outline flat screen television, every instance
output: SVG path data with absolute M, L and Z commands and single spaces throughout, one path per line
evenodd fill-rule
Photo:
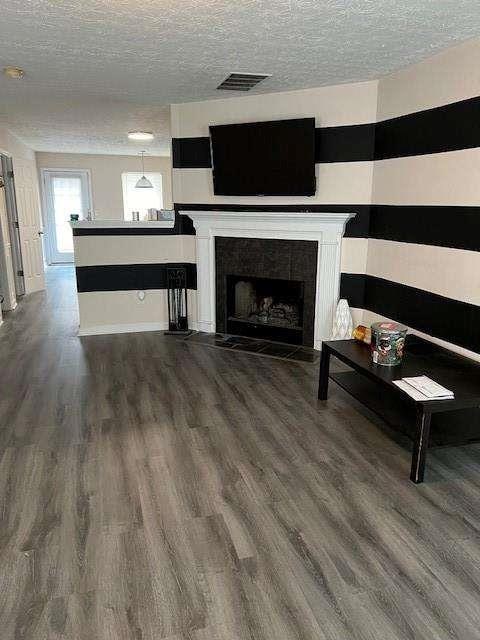
M 304 118 L 276 121 L 210 126 L 210 133 L 213 169 L 214 194 L 228 196 L 313 196 L 316 190 L 315 165 L 315 118 Z

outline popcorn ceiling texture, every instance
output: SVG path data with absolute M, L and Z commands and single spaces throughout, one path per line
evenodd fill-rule
M 36 150 L 93 153 L 134 153 L 141 147 L 124 139 L 128 129 L 152 129 L 158 137 L 149 152 L 166 154 L 169 144 L 168 104 L 229 96 L 214 89 L 232 71 L 272 73 L 273 77 L 253 90 L 256 94 L 373 79 L 419 60 L 439 50 L 479 34 L 480 4 L 477 0 L 175 0 L 0 0 L 0 65 L 14 64 L 26 69 L 26 80 L 15 82 L 0 78 L 0 124 L 5 124 L 17 135 Z

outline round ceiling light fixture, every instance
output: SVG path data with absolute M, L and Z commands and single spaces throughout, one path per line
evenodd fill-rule
M 12 66 L 6 66 L 3 70 L 4 75 L 12 79 L 19 79 L 24 78 L 25 74 L 24 70 L 18 67 Z
M 149 141 L 154 139 L 154 134 L 150 132 L 140 131 L 134 131 L 128 133 L 128 138 L 132 140 L 139 141 Z

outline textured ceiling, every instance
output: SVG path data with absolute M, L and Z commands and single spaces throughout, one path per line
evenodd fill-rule
M 214 89 L 230 71 L 270 73 L 274 76 L 253 91 L 259 93 L 372 79 L 426 57 L 461 40 L 480 35 L 480 1 L 473 0 L 142 0 L 0 0 L 0 66 L 11 64 L 25 68 L 27 76 L 20 82 L 0 77 L 0 121 L 36 150 L 111 153 L 133 153 L 143 146 L 126 141 L 126 131 L 139 128 L 156 132 L 156 141 L 148 146 L 149 153 L 165 154 L 168 150 L 168 108 L 169 103 L 223 97 Z

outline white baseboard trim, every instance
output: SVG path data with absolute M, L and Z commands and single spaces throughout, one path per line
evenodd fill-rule
M 117 324 L 85 327 L 80 327 L 78 333 L 79 337 L 85 336 L 115 334 L 149 332 L 160 331 L 164 331 L 168 329 L 168 322 L 158 322 L 156 323 Z M 196 323 L 192 323 L 191 330 L 197 330 Z
M 207 333 L 215 333 L 216 331 L 216 325 L 214 322 L 206 321 L 198 321 L 198 330 Z
M 168 323 L 164 322 L 159 322 L 155 323 L 147 323 L 125 324 L 99 325 L 79 328 L 78 335 L 82 336 L 109 334 L 134 333 L 141 332 L 163 331 L 168 328 Z

